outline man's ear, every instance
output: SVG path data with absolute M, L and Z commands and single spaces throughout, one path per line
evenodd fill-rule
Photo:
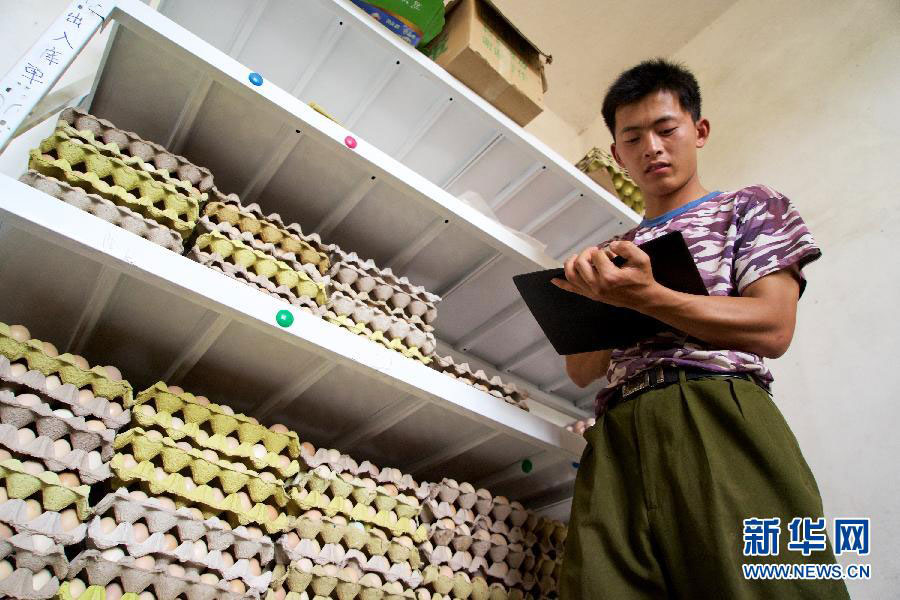
M 610 151 L 617 163 L 620 167 L 625 168 L 625 166 L 622 160 L 618 154 L 617 151 L 615 142 L 613 142 L 610 147 Z
M 708 140 L 711 128 L 709 120 L 705 118 L 702 118 L 695 123 L 697 135 L 697 140 L 696 147 L 700 148 L 704 147 Z

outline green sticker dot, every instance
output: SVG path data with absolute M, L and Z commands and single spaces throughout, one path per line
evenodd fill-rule
M 530 473 L 533 469 L 533 464 L 531 460 L 529 459 L 524 459 L 521 464 L 521 468 L 524 473 Z
M 279 325 L 283 327 L 287 327 L 291 326 L 294 321 L 294 315 L 289 311 L 284 309 L 279 311 L 276 316 L 276 321 Z

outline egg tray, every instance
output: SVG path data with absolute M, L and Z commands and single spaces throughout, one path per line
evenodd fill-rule
M 367 557 L 386 557 L 391 564 L 407 563 L 414 569 L 419 569 L 424 564 L 416 547 L 409 547 L 398 542 L 396 537 L 387 538 L 381 530 L 376 530 L 380 535 L 373 533 L 371 529 L 361 529 L 354 525 L 330 522 L 328 517 L 314 520 L 301 515 L 297 520 L 293 530 L 301 539 L 316 540 L 324 544 L 339 544 L 347 550 L 357 550 Z M 281 536 L 275 547 L 281 552 L 279 561 L 284 563 L 301 558 L 285 546 L 285 536 Z
M 368 294 L 355 292 L 345 284 L 336 283 L 331 279 L 331 289 L 329 295 L 328 308 L 336 314 L 350 316 L 355 322 L 365 322 L 371 329 L 389 332 L 389 338 L 406 338 L 409 333 L 419 332 L 419 339 L 407 341 L 411 345 L 421 345 L 426 340 L 426 335 L 434 333 L 434 327 L 425 323 L 419 316 L 408 316 L 401 310 L 391 308 L 386 302 L 372 298 Z
M 420 490 L 427 489 L 427 495 L 424 499 L 425 508 L 422 520 L 431 521 L 454 516 L 454 510 L 472 511 L 472 518 L 468 520 L 474 523 L 475 515 L 489 517 L 492 521 L 507 522 L 513 527 L 523 527 L 527 525 L 532 514 L 518 501 L 511 502 L 503 496 L 492 497 L 489 491 L 483 489 L 475 490 L 470 484 L 464 483 L 458 486 L 454 480 L 446 479 L 437 484 L 430 484 L 427 488 L 421 485 Z M 532 529 L 539 522 L 536 514 L 532 519 Z
M 468 578 L 461 573 L 454 573 L 453 578 L 441 573 L 436 566 L 428 566 L 423 573 L 424 580 L 423 585 L 438 594 L 456 599 L 466 600 L 470 598 L 474 600 L 505 600 L 518 597 L 499 585 L 489 585 L 487 581 L 481 577 Z
M 216 586 L 200 582 L 197 570 L 192 568 L 183 578 L 169 574 L 164 566 L 158 566 L 151 570 L 140 569 L 134 565 L 136 558 L 126 555 L 119 561 L 115 562 L 104 559 L 98 550 L 89 549 L 81 552 L 71 563 L 68 579 L 73 579 L 84 570 L 90 585 L 105 586 L 115 580 L 120 581 L 124 591 L 138 593 L 151 589 L 158 600 L 173 600 L 183 594 L 188 600 L 238 600 L 242 598 L 259 597 L 255 592 L 248 592 L 244 594 L 232 592 L 223 580 Z
M 381 484 L 389 483 L 395 485 L 400 491 L 411 491 L 417 495 L 419 487 L 411 475 L 402 473 L 398 468 L 384 468 L 380 469 L 367 460 L 357 463 L 353 458 L 334 449 L 319 448 L 313 455 L 305 454 L 302 457 L 306 465 L 312 469 L 323 465 L 327 466 L 336 473 L 349 473 L 356 476 L 366 476 Z
M 45 536 L 22 533 L 18 533 L 6 539 L 0 539 L 0 560 L 9 558 L 14 561 L 17 569 L 27 569 L 34 573 L 48 567 L 58 578 L 64 578 L 68 571 L 69 564 L 63 549 L 62 545 Z
M 78 187 L 74 187 L 67 183 L 44 175 L 34 170 L 29 170 L 18 179 L 24 183 L 75 207 L 165 248 L 180 254 L 183 250 L 182 238 L 179 234 L 165 226 L 138 213 L 125 206 L 118 205 L 107 199 Z
M 423 542 L 427 536 L 427 528 L 423 525 L 417 525 L 413 519 L 406 517 L 398 517 L 394 511 L 386 510 L 376 510 L 376 507 L 360 503 L 355 503 L 347 498 L 339 496 L 330 497 L 324 493 L 314 490 L 302 490 L 296 487 L 290 489 L 290 498 L 302 511 L 319 510 L 331 517 L 339 514 L 350 520 L 368 524 L 379 528 L 396 536 L 409 535 L 415 542 Z
M 436 370 L 454 378 L 459 379 L 481 390 L 520 408 L 528 410 L 526 401 L 528 398 L 527 394 L 512 383 L 504 383 L 499 376 L 489 378 L 483 370 L 472 371 L 467 362 L 455 363 L 452 357 L 435 355 L 432 367 Z
M 5 487 L 8 499 L 27 499 L 39 492 L 41 497 L 40 503 L 45 510 L 58 512 L 72 505 L 76 508 L 79 520 L 84 521 L 89 516 L 88 495 L 91 488 L 87 485 L 81 485 L 75 488 L 69 488 L 60 483 L 58 475 L 47 470 L 37 475 L 32 475 L 24 471 L 22 462 L 14 458 L 10 458 L 0 461 L 0 479 Z
M 639 187 L 630 176 L 627 171 L 618 165 L 613 156 L 599 148 L 594 147 L 576 164 L 576 168 L 589 175 L 589 177 L 608 191 L 616 196 L 630 208 L 643 215 L 645 210 L 643 194 Z
M 330 297 L 339 292 L 349 300 L 345 301 L 349 307 L 344 314 L 348 314 L 353 310 L 352 301 L 357 300 L 361 306 L 366 306 L 381 314 L 398 318 L 402 321 L 426 332 L 431 332 L 435 329 L 418 314 L 410 314 L 403 309 L 392 305 L 387 301 L 379 298 L 376 294 L 377 290 L 369 292 L 362 292 L 355 289 L 351 285 L 339 281 L 332 276 L 330 284 Z
M 95 148 L 103 155 L 120 160 L 127 165 L 138 170 L 148 173 L 153 179 L 162 184 L 174 186 L 180 193 L 197 198 L 200 203 L 207 201 L 208 195 L 202 193 L 188 181 L 183 181 L 170 175 L 167 169 L 156 169 L 154 165 L 146 162 L 139 156 L 135 156 L 122 152 L 117 143 L 106 143 L 101 139 L 97 139 L 91 130 L 79 130 L 69 124 L 64 120 L 59 120 L 56 129 L 68 138 L 78 140 Z
M 240 413 L 231 413 L 216 403 L 202 404 L 196 400 L 196 396 L 187 391 L 179 394 L 171 392 L 165 383 L 158 382 L 149 388 L 140 392 L 134 400 L 126 403 L 127 408 L 144 404 L 152 404 L 158 413 L 163 412 L 180 417 L 186 423 L 201 425 L 208 423 L 213 435 L 227 436 L 235 431 L 240 442 L 251 445 L 260 443 L 270 452 L 277 454 L 285 451 L 290 458 L 300 457 L 300 442 L 296 433 L 292 431 L 284 433 L 271 430 L 259 424 L 255 419 Z
M 173 415 L 166 412 L 157 412 L 149 405 L 140 405 L 131 410 L 133 423 L 147 430 L 159 431 L 176 442 L 188 438 L 191 444 L 200 449 L 214 450 L 219 456 L 234 462 L 240 460 L 247 466 L 261 473 L 268 472 L 283 480 L 294 477 L 301 469 L 301 463 L 296 459 L 291 459 L 286 466 L 280 463 L 280 455 L 267 450 L 265 455 L 257 457 L 254 453 L 254 444 L 241 443 L 235 448 L 228 447 L 225 436 L 217 434 L 210 436 L 195 423 L 186 423 L 182 428 L 173 423 Z
M 291 486 L 324 493 L 329 492 L 334 496 L 351 498 L 358 504 L 370 505 L 374 504 L 378 510 L 393 511 L 399 517 L 414 519 L 418 517 L 421 507 L 416 497 L 400 494 L 392 495 L 387 488 L 381 486 L 367 485 L 365 480 L 358 477 L 354 477 L 348 480 L 342 477 L 325 465 L 321 465 L 311 470 L 297 475 L 291 482 Z M 374 480 L 368 480 L 374 485 Z
M 91 465 L 87 450 L 76 449 L 72 450 L 62 457 L 57 457 L 52 439 L 44 436 L 38 436 L 26 443 L 22 443 L 18 438 L 19 429 L 11 425 L 3 424 L 0 427 L 0 443 L 16 454 L 25 456 L 40 460 L 50 470 L 55 472 L 76 471 L 83 483 L 91 485 L 108 479 L 111 475 L 108 465 L 101 462 L 96 465 Z
M 229 581 L 240 578 L 248 587 L 258 592 L 264 592 L 269 586 L 272 576 L 271 571 L 262 572 L 258 577 L 251 574 L 248 559 L 239 559 L 229 566 L 225 563 L 221 550 L 208 550 L 202 557 L 194 554 L 194 541 L 183 541 L 173 550 L 166 549 L 163 532 L 152 533 L 144 542 L 136 542 L 135 533 L 130 523 L 120 523 L 109 533 L 103 533 L 100 517 L 95 517 L 89 526 L 87 536 L 87 547 L 101 551 L 117 547 L 124 547 L 128 555 L 137 558 L 148 555 L 163 558 L 186 567 L 194 567 L 201 571 L 214 571 L 220 574 L 220 578 Z
M 428 555 L 429 561 L 433 564 L 441 564 L 450 561 L 455 552 L 462 552 L 467 553 L 474 557 L 482 557 L 489 556 L 494 563 L 506 560 L 509 555 L 513 555 L 510 566 L 517 568 L 525 558 L 526 552 L 523 542 L 513 542 L 501 534 L 495 533 L 491 534 L 483 530 L 476 532 L 472 534 L 467 526 L 446 527 L 439 523 L 432 526 L 429 532 L 429 540 L 431 548 L 423 547 L 423 551 Z
M 214 182 L 212 174 L 208 169 L 194 165 L 184 157 L 173 154 L 160 145 L 143 139 L 135 133 L 120 129 L 110 122 L 73 107 L 65 109 L 60 115 L 60 120 L 64 121 L 80 132 L 90 132 L 93 136 L 107 144 L 115 144 L 123 155 L 139 158 L 144 162 L 151 163 L 158 170 L 164 170 L 176 179 L 188 182 L 201 193 L 208 192 L 213 188 Z
M 412 285 L 406 277 L 397 277 L 390 268 L 379 270 L 372 260 L 362 260 L 353 252 L 348 254 L 336 246 L 331 253 L 331 267 L 329 273 L 335 281 L 349 286 L 357 292 L 370 293 L 378 300 L 384 301 L 395 308 L 399 308 L 411 316 L 418 316 L 428 325 L 437 318 L 437 305 L 441 300 L 440 296 L 427 291 L 424 287 Z
M 383 583 L 378 587 L 355 583 L 339 574 L 331 575 L 327 574 L 333 570 L 321 565 L 311 565 L 311 561 L 303 560 L 292 563 L 287 567 L 280 565 L 275 569 L 275 588 L 282 586 L 291 592 L 301 594 L 307 590 L 319 598 L 335 598 L 341 600 L 352 600 L 356 598 L 363 600 L 377 599 L 392 600 L 410 599 L 415 600 L 416 596 L 413 590 L 403 586 L 399 581 Z
M 293 526 L 294 516 L 284 511 L 276 511 L 274 519 L 267 509 L 275 507 L 261 503 L 252 504 L 249 509 L 243 507 L 240 498 L 235 494 L 226 495 L 220 490 L 222 498 L 218 500 L 212 487 L 205 485 L 187 484 L 188 479 L 178 473 L 171 473 L 160 479 L 156 479 L 156 470 L 154 464 L 146 461 L 127 467 L 123 465 L 123 455 L 117 453 L 110 462 L 114 474 L 113 487 L 126 487 L 133 490 L 136 484 L 147 493 L 153 495 L 163 495 L 173 498 L 179 506 L 195 506 L 202 511 L 205 517 L 218 516 L 227 518 L 229 523 L 243 525 L 256 524 L 261 526 L 270 534 L 287 530 Z M 286 508 L 289 512 L 292 508 L 289 504 Z
M 283 539 L 278 542 L 279 564 L 286 564 L 304 559 L 307 559 L 318 565 L 332 565 L 341 568 L 349 566 L 354 566 L 363 572 L 377 574 L 388 581 L 400 581 L 406 586 L 416 589 L 422 582 L 422 574 L 418 569 L 414 569 L 409 562 L 391 562 L 385 555 L 377 555 L 369 557 L 359 550 L 345 548 L 341 543 L 321 544 L 315 539 L 302 538 L 294 548 L 288 548 Z
M 45 536 L 64 546 L 75 544 L 83 541 L 87 528 L 86 523 L 80 523 L 75 527 L 67 531 L 62 528 L 60 513 L 55 511 L 45 511 L 33 518 L 29 518 L 26 503 L 21 499 L 9 499 L 0 504 L 0 522 L 9 524 L 15 530 L 20 533 L 36 534 Z
M 400 339 L 389 339 L 385 333 L 380 331 L 374 331 L 364 324 L 358 324 L 349 317 L 345 316 L 340 316 L 329 310 L 324 313 L 324 318 L 331 323 L 343 327 L 353 333 L 367 338 L 391 350 L 397 351 L 405 356 L 422 362 L 427 365 L 432 361 L 429 350 L 433 352 L 435 346 L 433 342 L 426 341 L 424 347 L 408 346 Z
M 71 383 L 64 383 L 60 385 L 51 385 L 51 381 L 41 372 L 37 370 L 30 370 L 20 375 L 14 374 L 11 362 L 4 356 L 0 355 L 0 381 L 4 382 L 3 387 L 10 388 L 19 394 L 33 392 L 39 395 L 45 403 L 52 407 L 55 403 L 59 403 L 69 410 L 77 417 L 93 417 L 104 422 L 108 429 L 116 430 L 130 421 L 130 411 L 124 410 L 113 417 L 110 408 L 113 403 L 105 398 L 97 396 L 84 403 L 79 401 L 79 389 Z M 72 371 L 67 371 L 66 377 L 72 375 Z
M 37 600 L 51 598 L 56 594 L 59 588 L 59 580 L 55 575 L 37 589 L 34 588 L 34 581 L 35 573 L 29 569 L 25 568 L 16 569 L 6 577 L 0 580 L 0 598 L 15 598 L 21 600 Z
M 145 522 L 151 534 L 172 534 L 182 541 L 194 541 L 203 540 L 210 551 L 229 551 L 238 559 L 247 559 L 256 558 L 264 567 L 274 559 L 275 547 L 270 536 L 253 537 L 243 525 L 233 529 L 217 517 L 201 520 L 192 515 L 188 509 L 183 508 L 173 511 L 163 505 L 155 498 L 134 498 L 125 488 L 120 488 L 101 499 L 94 508 L 93 514 L 99 517 L 111 515 L 117 523 L 132 525 L 140 520 Z
M 495 580 L 503 582 L 507 586 L 517 586 L 528 580 L 527 575 L 532 572 L 535 565 L 540 563 L 533 557 L 527 561 L 524 552 L 518 552 L 512 560 L 495 560 L 488 556 L 473 556 L 471 552 L 461 551 L 454 551 L 446 546 L 438 546 L 430 553 L 425 553 L 430 565 L 436 567 L 445 564 L 454 572 L 464 572 L 472 576 L 482 576 L 489 580 Z M 555 561 L 546 562 L 551 566 L 551 571 Z
M 94 367 L 87 372 L 74 364 L 74 356 L 67 353 L 52 358 L 43 351 L 43 342 L 35 339 L 19 342 L 10 336 L 8 324 L 0 322 L 0 355 L 5 356 L 11 363 L 24 359 L 30 369 L 39 371 L 45 375 L 57 374 L 63 383 L 70 383 L 78 388 L 90 385 L 94 394 L 113 400 L 120 399 L 124 401 L 130 401 L 132 397 L 132 389 L 128 381 L 113 381 L 100 371 L 100 367 Z M 0 369 L 0 376 L 7 374 L 8 369 Z
M 287 262 L 297 262 L 314 266 L 321 275 L 326 275 L 330 267 L 329 253 L 331 246 L 322 243 L 318 235 L 305 235 L 296 223 L 285 227 L 277 213 L 265 217 L 257 204 L 251 204 L 248 208 L 243 207 L 235 194 L 228 198 L 217 195 L 215 199 L 205 205 L 201 219 L 205 228 L 217 230 L 233 239 L 239 239 L 257 249 Z
M 134 168 L 117 159 L 105 156 L 97 149 L 78 140 L 65 137 L 59 131 L 42 142 L 40 148 L 30 151 L 29 168 L 48 176 L 63 180 L 129 208 L 176 231 L 184 238 L 189 236 L 199 216 L 199 199 L 180 193 L 174 185 L 157 182 L 149 173 Z M 74 168 L 83 164 L 84 171 Z
M 106 600 L 106 590 L 104 586 L 90 586 L 86 588 L 84 592 L 76 597 L 72 595 L 69 580 L 59 585 L 58 591 L 55 597 L 58 600 Z M 121 595 L 118 600 L 141 600 L 138 594 L 129 592 Z
M 288 501 L 288 495 L 285 490 L 283 481 L 267 482 L 260 478 L 257 472 L 250 470 L 242 471 L 221 459 L 211 460 L 203 456 L 202 452 L 193 448 L 189 450 L 177 447 L 175 441 L 170 438 L 151 439 L 142 428 L 134 428 L 119 434 L 114 440 L 114 448 L 119 454 L 129 451 L 137 463 L 150 463 L 162 467 L 168 475 L 190 471 L 190 478 L 196 485 L 205 485 L 215 480 L 221 490 L 227 495 L 245 491 L 254 503 L 273 503 L 279 507 L 284 507 Z M 123 464 L 123 459 L 117 463 Z

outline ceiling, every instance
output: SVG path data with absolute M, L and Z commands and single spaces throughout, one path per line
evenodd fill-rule
M 546 106 L 581 134 L 599 115 L 602 97 L 607 87 L 620 72 L 646 58 L 672 55 L 736 2 L 736 0 L 684 0 L 677 2 L 662 0 L 640 0 L 636 2 L 615 2 L 591 0 L 566 0 L 555 2 L 540 0 L 492 0 L 543 52 L 553 55 L 553 64 L 546 68 L 549 88 L 545 98 Z

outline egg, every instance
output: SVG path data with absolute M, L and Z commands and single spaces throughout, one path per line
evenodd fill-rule
M 122 461 L 124 468 L 129 469 L 136 467 L 137 463 L 133 456 L 133 455 L 127 453 L 122 455 L 123 456 Z
M 103 533 L 108 534 L 112 532 L 117 526 L 115 519 L 111 517 L 103 517 L 100 521 L 100 528 Z
M 120 404 L 114 402 L 109 404 L 107 409 L 109 417 L 116 417 L 122 414 L 124 410 Z
M 214 502 L 219 503 L 223 502 L 225 497 L 221 489 L 217 488 L 212 488 L 212 497 Z
M 14 569 L 10 561 L 6 560 L 2 560 L 0 563 L 0 581 L 11 575 Z
M 108 365 L 104 367 L 106 374 L 108 378 L 114 381 L 122 381 L 122 376 L 121 371 L 116 367 Z
M 61 458 L 69 454 L 72 450 L 71 446 L 67 440 L 63 439 L 59 439 L 53 442 L 54 455 Z
M 203 457 L 207 460 L 210 461 L 215 461 L 219 458 L 218 457 L 217 453 L 213 450 L 207 449 L 202 452 Z
M 147 540 L 150 534 L 148 527 L 146 524 L 139 522 L 132 525 L 132 529 L 134 540 L 138 543 L 142 543 Z
M 16 437 L 18 442 L 21 446 L 25 446 L 31 442 L 35 439 L 36 435 L 33 431 L 27 428 L 24 428 L 17 431 Z
M 53 576 L 49 569 L 42 569 L 36 573 L 32 577 L 32 586 L 35 591 L 40 590 L 49 582 Z
M 288 434 L 289 430 L 285 425 L 281 424 L 274 424 L 269 428 L 272 432 Z
M 197 440 L 201 443 L 206 443 L 209 439 L 210 438 L 209 434 L 202 430 L 198 430 L 194 435 Z
M 41 464 L 35 461 L 25 461 L 22 463 L 22 467 L 25 472 L 33 475 L 37 475 L 45 470 Z
M 248 526 L 246 529 L 248 536 L 253 539 L 257 539 L 263 536 L 262 530 L 258 527 L 254 526 Z
M 172 512 L 176 511 L 176 506 L 174 501 L 170 498 L 166 497 L 157 497 L 158 505 L 160 506 L 165 510 Z
M 261 444 L 253 444 L 251 454 L 253 458 L 261 459 L 267 455 L 267 451 L 265 447 Z
M 298 545 L 300 541 L 299 535 L 295 532 L 292 531 L 284 535 L 284 543 L 287 548 L 292 549 Z
M 0 486 L 0 504 L 1 504 L 5 503 L 8 499 L 8 495 L 6 489 L 6 488 L 1 485 Z
M 266 516 L 270 521 L 274 521 L 278 518 L 279 514 L 275 507 L 269 505 L 265 505 L 266 512 Z
M 102 466 L 102 458 L 99 452 L 95 451 L 90 451 L 88 454 L 88 467 L 91 469 L 96 469 Z
M 80 522 L 75 509 L 66 509 L 60 513 L 60 525 L 63 530 L 67 532 L 79 526 Z
M 99 420 L 90 420 L 85 423 L 88 430 L 95 432 L 103 432 L 106 428 L 105 424 Z
M 14 378 L 19 378 L 23 376 L 27 373 L 27 369 L 26 365 L 19 363 L 13 363 L 10 368 L 10 375 Z M 48 390 L 52 391 L 53 388 L 49 387 L 49 383 L 48 384 Z M 59 387 L 58 385 L 55 387 Z
M 105 600 L 120 600 L 123 594 L 123 590 L 121 585 L 116 582 L 106 584 L 105 589 Z
M 145 591 L 138 594 L 138 600 L 156 600 L 156 598 L 152 592 L 148 591 Z
M 60 474 L 59 475 L 60 482 L 65 486 L 71 488 L 75 488 L 81 485 L 81 481 L 77 474 L 69 472 L 65 472 Z
M 90 370 L 90 366 L 87 360 L 83 357 L 79 355 L 73 355 L 72 358 L 75 365 L 84 370 Z
M 204 520 L 204 517 L 202 511 L 195 507 L 191 507 L 189 510 L 190 513 L 193 518 L 199 520 Z
M 353 583 L 357 583 L 360 577 L 360 573 L 352 567 L 345 567 L 338 572 L 338 576 L 341 580 Z
M 190 492 L 196 489 L 197 487 L 196 483 L 192 480 L 188 478 L 184 478 L 183 481 L 184 487 L 187 492 Z
M 118 547 L 114 547 L 101 552 L 101 556 L 106 560 L 113 562 L 117 562 L 122 559 L 126 555 L 123 549 Z
M 43 342 L 43 348 L 44 352 L 47 356 L 54 357 L 58 357 L 59 353 L 57 348 L 53 344 L 49 342 Z
M 148 571 L 152 571 L 155 566 L 155 561 L 153 555 L 146 555 L 135 560 L 134 565 L 137 568 L 142 569 Z
M 30 521 L 36 518 L 42 514 L 42 509 L 41 505 L 37 500 L 33 499 L 25 500 L 26 519 Z
M 154 474 L 155 479 L 160 482 L 166 479 L 168 475 L 162 467 L 156 467 Z
M 259 422 L 255 417 L 249 416 L 247 418 L 250 423 L 257 425 L 259 425 Z
M 78 403 L 81 405 L 89 405 L 95 401 L 95 397 L 91 389 L 87 388 L 79 390 L 78 395 Z
M 230 568 L 234 565 L 234 558 L 230 553 L 226 552 L 222 552 L 221 555 L 222 564 L 226 570 Z
M 274 592 L 274 600 L 286 600 L 286 596 L 287 592 L 284 588 L 279 588 L 278 590 Z
M 186 452 L 190 453 L 193 449 L 192 445 L 189 443 L 184 441 L 180 441 L 176 443 L 176 447 Z
M 183 428 L 185 424 L 183 420 L 178 417 L 174 416 L 173 416 L 170 421 L 171 428 L 172 427 L 176 429 L 179 429 Z
M 181 578 L 185 576 L 185 571 L 184 567 L 183 567 L 178 564 L 173 563 L 173 564 L 168 565 L 167 571 L 170 576 Z
M 74 414 L 70 410 L 63 408 L 53 410 L 53 414 L 59 417 L 64 419 L 73 418 Z
M 300 446 L 301 454 L 307 456 L 313 456 L 316 452 L 315 447 L 311 443 L 307 442 L 302 442 Z
M 33 547 L 37 554 L 41 555 L 45 555 L 50 548 L 54 545 L 54 541 L 49 537 L 39 534 L 33 534 L 31 537 Z
M 270 483 L 274 483 L 276 482 L 276 478 L 273 473 L 267 472 L 264 472 L 260 473 L 260 478 L 264 481 Z
M 177 548 L 179 544 L 177 538 L 172 534 L 166 533 L 163 537 L 163 545 L 164 549 L 169 551 L 173 551 Z
M 252 504 L 250 499 L 248 495 L 244 492 L 238 492 L 237 496 L 242 510 L 248 511 L 252 509 Z
M 40 399 L 37 395 L 27 393 L 16 396 L 16 399 L 20 405 L 28 407 L 34 407 L 39 405 L 42 403 Z
M 131 499 L 138 501 L 143 501 L 148 499 L 147 494 L 141 490 L 134 490 L 128 494 Z M 127 455 L 125 456 L 129 457 L 132 455 Z
M 311 560 L 307 558 L 303 558 L 296 562 L 298 569 L 304 572 L 311 572 L 313 568 L 313 564 Z
M 152 441 L 160 441 L 163 437 L 162 433 L 156 430 L 149 430 L 151 431 L 146 431 L 145 436 L 148 439 Z
M 135 408 L 144 414 L 149 417 L 153 417 L 156 413 L 155 409 L 152 405 L 144 404 L 139 406 Z
M 290 467 L 291 462 L 289 456 L 279 455 L 277 461 L 278 466 L 283 469 Z
M 240 444 L 239 440 L 236 438 L 228 435 L 225 439 L 225 445 L 228 450 L 234 450 L 238 448 Z
M 240 594 L 244 594 L 246 591 L 246 587 L 244 583 L 239 579 L 235 579 L 229 582 L 229 586 L 232 592 Z
M 31 339 L 31 335 L 28 329 L 21 325 L 10 325 L 9 328 L 9 336 L 15 340 L 19 342 L 24 342 Z
M 201 396 L 195 396 L 195 402 L 198 404 L 205 405 L 209 405 L 210 403 L 209 399 L 205 396 L 199 395 Z
M 0 523 L 0 539 L 7 539 L 14 534 L 13 530 L 5 524 Z
M 169 392 L 173 394 L 178 395 L 184 394 L 184 389 L 179 386 L 175 385 L 169 385 L 168 388 Z
M 69 593 L 72 599 L 77 600 L 86 590 L 87 586 L 84 581 L 78 578 L 76 578 L 69 581 Z
M 200 578 L 200 582 L 209 585 L 216 586 L 219 581 L 219 577 L 213 573 L 208 572 L 201 575 Z
M 226 405 L 221 405 L 219 406 L 221 413 L 222 413 L 226 415 L 232 416 L 235 414 L 233 409 L 230 406 Z
M 206 557 L 208 553 L 208 549 L 206 543 L 202 540 L 198 540 L 193 543 L 192 554 L 195 561 L 199 562 L 203 562 Z
M 322 513 L 317 510 L 308 510 L 303 516 L 308 519 L 312 521 L 317 522 L 322 520 Z
M 251 558 L 249 561 L 249 570 L 253 576 L 261 576 L 261 566 L 257 558 Z

